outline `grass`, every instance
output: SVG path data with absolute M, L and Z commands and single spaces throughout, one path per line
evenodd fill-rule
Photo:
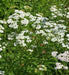
M 7 43 L 7 42 L 9 43 L 3 51 L 0 51 L 0 55 L 2 55 L 2 58 L 0 58 L 0 63 L 1 67 L 0 69 L 1 71 L 5 71 L 4 75 L 69 75 L 69 69 L 67 70 L 62 69 L 56 70 L 54 69 L 56 65 L 54 64 L 57 62 L 61 62 L 63 64 L 68 66 L 69 68 L 69 62 L 66 62 L 58 60 L 54 57 L 52 57 L 51 52 L 54 51 L 58 51 L 58 54 L 63 53 L 65 51 L 69 51 L 66 47 L 64 49 L 61 44 L 57 42 L 51 42 L 51 40 L 48 40 L 49 43 L 45 45 L 41 42 L 43 42 L 43 40 L 47 37 L 39 35 L 35 35 L 35 34 L 29 36 L 31 37 L 33 41 L 30 43 L 29 44 L 28 42 L 26 47 L 21 46 L 23 45 L 17 45 L 16 47 L 12 44 L 16 41 L 15 38 L 16 38 L 15 35 L 13 40 L 8 40 L 8 35 L 12 33 L 10 32 L 14 32 L 19 33 L 24 30 L 27 29 L 30 31 L 34 32 L 37 30 L 34 28 L 30 27 L 31 24 L 32 26 L 32 23 L 30 23 L 29 26 L 28 26 L 26 27 L 19 26 L 19 29 L 15 29 L 11 28 L 8 27 L 8 24 L 1 24 L 4 26 L 5 30 L 6 31 L 2 34 L 0 34 L 0 37 L 4 40 L 0 40 L 0 43 L 3 47 L 3 42 Z M 62 18 L 58 16 L 57 18 L 51 19 L 52 15 L 51 14 L 50 8 L 54 5 L 56 5 L 58 10 L 60 8 L 62 9 L 62 13 L 64 13 L 64 9 L 68 7 L 69 0 L 65 1 L 67 0 L 5 0 L 7 1 L 3 0 L 0 0 L 0 18 L 1 20 L 5 20 L 6 21 L 10 15 L 12 15 L 14 13 L 15 9 L 22 10 L 26 12 L 30 12 L 31 14 L 35 16 L 36 13 L 38 13 L 45 17 L 49 18 L 49 21 L 53 21 L 55 22 L 61 19 L 65 20 L 64 25 L 68 27 L 69 23 L 67 18 L 66 17 L 62 17 Z M 32 44 L 39 46 L 36 48 L 32 48 L 34 51 L 32 53 L 26 50 L 31 49 L 31 45 Z M 42 64 L 45 65 L 44 71 L 40 71 L 39 68 Z M 28 6 L 30 7 L 29 9 L 25 9 L 24 6 Z M 68 34 L 69 32 L 68 28 L 66 34 Z M 29 33 L 25 34 L 28 35 L 29 35 Z M 63 4 L 63 6 L 60 5 Z M 64 37 L 65 39 L 67 38 L 65 37 Z M 68 12 L 67 10 L 66 12 Z M 19 24 L 20 25 L 20 21 Z

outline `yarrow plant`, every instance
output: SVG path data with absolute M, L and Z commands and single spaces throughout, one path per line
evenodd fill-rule
M 15 12 L 11 15 L 9 16 L 7 20 L 3 21 L 4 20 L 0 20 L 0 36 L 1 34 L 0 39 L 1 43 L 0 44 L 0 50 L 2 53 L 2 55 L 0 55 L 0 59 L 4 59 L 3 61 L 9 63 L 11 60 L 11 64 L 18 65 L 18 67 L 22 66 L 23 72 L 26 72 L 31 74 L 32 70 L 35 73 L 37 73 L 41 71 L 44 75 L 48 69 L 47 69 L 49 65 L 48 63 L 50 62 L 48 61 L 47 57 L 51 60 L 49 61 L 53 60 L 49 58 L 52 58 L 55 59 L 55 57 L 57 61 L 59 61 L 59 60 L 63 62 L 69 62 L 69 51 L 65 51 L 64 53 L 57 54 L 59 53 L 58 48 L 56 52 L 56 50 L 51 51 L 50 56 L 51 57 L 48 57 L 46 53 L 49 53 L 45 51 L 49 48 L 50 43 L 54 44 L 53 43 L 57 44 L 58 45 L 56 46 L 61 45 L 62 49 L 63 48 L 69 49 L 69 34 L 67 32 L 66 28 L 67 28 L 64 24 L 65 21 L 63 20 L 59 20 L 55 22 L 52 19 L 59 17 L 57 16 L 62 17 L 64 17 L 62 16 L 69 18 L 69 13 L 68 11 L 66 16 L 65 12 L 63 15 L 62 11 L 61 13 L 62 9 L 57 9 L 57 7 L 55 5 L 50 8 L 50 9 L 52 13 L 52 17 L 51 20 L 49 18 L 45 17 L 44 17 L 41 15 L 37 13 L 38 14 L 33 15 L 29 12 L 23 12 L 25 11 L 15 9 Z M 56 64 L 54 65 L 56 65 L 55 69 L 63 69 L 61 68 L 68 70 L 68 66 L 66 64 L 65 66 L 60 63 L 60 62 L 56 62 Z M 25 9 L 29 8 L 31 9 L 30 7 L 26 6 L 24 6 Z M 10 71 L 12 75 L 14 75 L 13 72 Z M 9 58 L 6 58 L 6 60 L 3 58 L 7 57 Z M 53 49 L 57 47 L 52 47 Z M 4 57 L 4 55 L 5 51 L 6 53 Z M 19 73 L 17 71 L 16 75 Z M 7 65 L 4 66 L 7 67 Z M 24 68 L 25 66 L 26 68 L 26 69 Z M 16 70 L 15 67 L 14 70 Z M 14 67 L 13 65 L 12 67 Z M 13 54 L 14 53 L 16 54 Z M 9 69 L 9 66 L 8 67 Z M 54 69 L 54 66 L 53 67 Z

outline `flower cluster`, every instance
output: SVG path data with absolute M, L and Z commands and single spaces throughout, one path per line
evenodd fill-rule
M 28 50 L 29 52 L 33 52 L 33 50 L 29 49 Z
M 63 14 L 59 11 L 62 9 L 58 10 L 56 6 L 57 5 L 55 5 L 50 8 L 50 9 L 52 13 L 52 17 L 53 16 L 52 18 L 56 18 L 58 16 L 64 17 L 63 16 Z
M 66 26 L 63 24 L 58 24 L 56 21 L 56 23 L 53 21 L 49 21 L 49 19 L 45 17 L 41 16 L 43 15 L 37 14 L 35 15 L 37 16 L 33 16 L 31 13 L 27 12 L 25 13 L 24 11 L 20 10 L 15 10 L 15 13 L 9 16 L 7 21 L 5 22 L 8 23 L 9 27 L 14 29 L 18 29 L 20 25 L 24 27 L 29 27 L 30 22 L 32 27 L 34 30 L 35 28 L 34 33 L 37 37 L 37 35 L 45 36 L 46 37 L 44 41 L 43 42 L 44 44 L 48 44 L 48 40 L 51 40 L 53 42 L 58 42 L 62 44 L 63 47 L 64 41 L 63 43 L 64 40 L 65 32 L 68 32 L 66 30 Z M 8 34 L 8 40 L 13 40 L 14 39 L 14 35 L 18 41 L 20 44 L 23 44 L 23 46 L 26 46 L 26 43 L 25 44 L 24 40 L 20 41 L 20 39 L 25 39 L 24 38 L 26 39 L 26 42 L 28 42 L 28 43 L 32 41 L 30 38 L 32 37 L 28 36 L 24 36 L 23 33 L 24 35 L 24 30 L 20 33 L 18 33 L 20 34 L 16 33 L 17 34 L 19 35 L 17 36 L 15 36 L 15 34 L 15 32 L 11 32 L 11 34 Z M 52 7 L 51 8 L 52 13 L 54 11 L 58 12 L 57 11 L 56 6 Z M 28 30 L 29 33 L 33 33 L 31 31 L 26 28 L 25 30 Z M 67 45 L 68 46 L 64 46 L 68 48 L 69 46 Z M 61 21 L 60 19 L 59 21 Z M 18 38 L 19 37 L 21 38 Z
M 62 68 L 67 70 L 68 68 L 68 67 L 61 64 L 62 63 L 57 62 L 56 65 L 55 69 L 57 70 L 58 69 L 62 69 Z
M 1 33 L 5 32 L 4 31 L 3 32 L 4 28 L 1 24 L 0 26 L 0 33 Z
M 58 52 L 56 51 L 54 51 L 50 54 L 54 57 L 56 57 L 56 56 Z
M 60 9 L 57 9 L 56 5 L 53 5 L 50 9 L 52 13 L 52 19 L 57 17 L 60 16 L 58 17 L 63 17 L 63 16 L 67 18 L 69 18 L 69 13 L 68 11 L 66 15 L 66 10 L 69 10 L 69 7 L 68 7 L 64 9 L 64 13 L 62 13 L 62 9 L 58 8 Z M 65 21 L 60 21 L 63 22 Z M 61 6 L 63 6 L 62 4 Z
M 47 69 L 45 65 L 39 65 L 37 66 L 38 70 L 43 71 L 47 71 Z
M 4 41 L 1 46 L 1 43 L 0 46 L 0 51 L 4 51 L 2 50 L 5 49 L 7 45 Z M 0 55 L 0 58 L 2 58 L 2 55 Z
M 32 42 L 31 38 L 28 36 L 24 36 L 25 33 L 29 33 L 29 31 L 27 30 L 23 31 L 21 31 L 21 33 L 16 36 L 16 39 L 19 43 L 20 44 L 23 46 L 26 46 L 25 40 L 25 38 L 27 43 Z
M 11 34 L 8 34 L 8 40 L 13 40 L 15 35 L 17 34 L 15 32 L 11 32 Z
M 69 62 L 69 51 L 65 51 L 64 53 L 61 53 L 57 55 L 58 52 L 56 51 L 54 51 L 50 54 L 54 57 L 56 57 L 56 58 L 61 60 L 62 61 Z
M 6 24 L 8 22 L 1 20 L 0 21 L 1 24 Z
M 57 58 L 58 59 L 62 61 L 69 62 L 69 51 L 65 51 L 64 53 L 61 53 L 57 55 L 58 52 L 57 51 L 53 51 L 51 54 L 52 56 Z M 61 69 L 63 66 L 64 69 L 68 69 L 68 67 L 66 66 L 61 65 L 61 63 L 56 63 L 56 65 L 55 69 Z
M 3 75 L 4 75 L 5 71 L 1 71 L 0 69 L 0 74 Z
M 62 61 L 69 62 L 69 51 L 65 51 L 64 53 L 60 53 L 59 56 L 58 54 L 56 58 L 61 60 Z

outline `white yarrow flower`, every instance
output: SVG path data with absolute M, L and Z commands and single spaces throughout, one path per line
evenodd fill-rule
M 2 51 L 2 48 L 0 48 L 0 51 Z
M 66 70 L 69 68 L 66 66 L 62 67 Z
M 28 51 L 33 52 L 33 50 L 32 49 L 28 49 Z
M 1 58 L 2 58 L 1 54 L 0 57 Z
M 56 57 L 56 56 L 58 52 L 56 51 L 54 51 L 50 54 L 54 57 Z
M 36 29 L 40 29 L 42 27 L 39 25 L 37 25 Z

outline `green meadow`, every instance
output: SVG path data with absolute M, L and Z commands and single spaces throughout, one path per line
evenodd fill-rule
M 69 0 L 0 0 L 0 75 L 69 75 Z

